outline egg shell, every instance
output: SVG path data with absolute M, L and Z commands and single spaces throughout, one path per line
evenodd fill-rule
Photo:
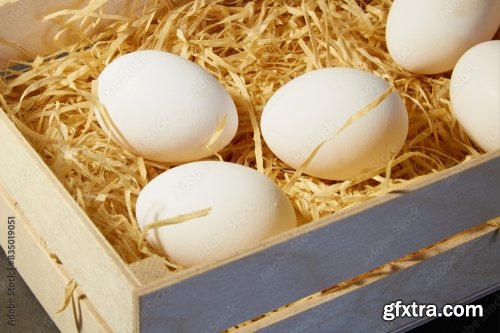
M 351 179 L 363 173 L 384 165 L 401 149 L 408 131 L 408 118 L 405 106 L 398 94 L 393 92 L 375 108 L 331 139 L 351 117 L 381 95 L 389 88 L 389 84 L 371 73 L 351 68 L 326 68 L 307 73 L 298 77 L 281 87 L 269 100 L 264 109 L 261 120 L 262 133 L 266 143 L 276 156 L 289 165 L 296 169 L 301 166 L 318 145 L 326 141 L 307 168 L 304 173 L 321 178 L 335 180 Z
M 500 24 L 500 1 L 496 0 L 395 0 L 389 11 L 386 28 L 386 39 L 388 50 L 395 62 L 408 71 L 421 74 L 436 74 L 452 70 L 461 55 L 474 45 L 492 39 Z
M 102 128 L 117 142 L 126 148 L 131 149 L 141 156 L 152 160 L 166 162 L 184 162 L 200 159 L 211 155 L 228 144 L 235 135 L 238 124 L 238 115 L 233 101 L 225 89 L 211 74 L 195 63 L 176 55 L 161 51 L 143 50 L 126 54 L 117 58 L 104 68 L 98 78 L 98 98 L 105 108 L 115 126 L 125 138 L 124 141 L 114 129 L 109 129 L 98 110 L 96 110 L 96 118 Z M 206 146 L 225 117 L 225 128 L 209 150 Z
M 191 267 L 199 264 L 216 262 L 237 254 L 267 238 L 296 227 L 296 216 L 291 204 L 283 192 L 275 183 L 259 172 L 248 167 L 232 163 L 211 161 L 202 161 L 181 165 L 163 173 L 154 179 L 141 191 L 136 204 L 136 212 L 138 223 L 142 228 L 160 219 L 165 219 L 207 208 L 212 208 L 208 215 L 173 225 L 166 226 L 150 231 L 147 238 L 151 245 L 159 252 L 185 267 Z
M 453 71 L 450 83 L 450 99 L 453 113 L 469 137 L 484 150 L 488 152 L 500 149 L 500 40 L 495 40 L 479 44 L 470 49 L 461 57 Z

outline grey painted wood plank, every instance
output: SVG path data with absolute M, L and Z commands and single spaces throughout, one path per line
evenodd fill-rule
M 398 195 L 389 195 L 385 199 L 365 204 L 366 209 L 353 214 L 341 212 L 321 222 L 304 226 L 296 237 L 283 239 L 259 251 L 255 251 L 224 263 L 220 266 L 197 275 L 189 270 L 177 274 L 178 280 L 166 281 L 161 289 L 146 293 L 140 299 L 141 328 L 143 332 L 215 332 L 245 321 L 360 274 L 500 215 L 500 159 L 496 153 L 495 158 L 470 168 L 462 166 L 459 173 L 445 172 L 440 180 Z
M 376 333 L 389 332 L 403 332 L 421 323 L 427 319 L 407 318 L 399 318 L 386 323 L 382 318 L 383 305 L 391 303 L 397 300 L 402 300 L 403 304 L 409 304 L 414 301 L 420 304 L 437 304 L 440 308 L 446 304 L 465 304 L 484 292 L 497 289 L 500 285 L 500 234 L 496 230 L 477 239 L 431 258 L 408 268 L 394 273 L 387 277 L 343 295 L 319 306 L 308 310 L 258 331 L 260 333 L 280 333 L 287 332 L 292 333 L 313 332 L 317 333 L 370 332 Z

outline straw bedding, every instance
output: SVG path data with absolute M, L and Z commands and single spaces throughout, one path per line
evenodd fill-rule
M 131 153 L 109 140 L 95 120 L 94 109 L 97 102 L 92 86 L 102 69 L 119 55 L 141 49 L 153 49 L 169 51 L 196 62 L 215 76 L 229 92 L 237 105 L 240 121 L 237 136 L 220 154 L 223 160 L 250 166 L 262 172 L 285 189 L 302 223 L 309 223 L 402 186 L 421 176 L 440 171 L 477 156 L 481 153 L 469 140 L 459 126 L 450 110 L 449 95 L 449 74 L 426 76 L 417 75 L 404 71 L 391 60 L 385 45 L 385 23 L 391 0 L 358 1 L 232 0 L 196 1 L 183 5 L 175 5 L 170 1 L 149 2 L 148 7 L 137 3 L 134 12 L 125 17 L 103 15 L 101 7 L 106 0 L 95 0 L 82 10 L 57 12 L 45 19 L 61 21 L 61 34 L 74 34 L 78 41 L 71 45 L 61 45 L 62 52 L 45 57 L 37 57 L 22 70 L 10 69 L 0 80 L 0 105 L 95 224 L 125 261 L 131 263 L 154 254 L 154 249 L 140 245 L 141 233 L 134 215 L 136 199 L 141 189 L 152 179 L 174 165 L 146 160 Z M 368 71 L 388 81 L 402 96 L 409 114 L 409 133 L 403 150 L 384 168 L 345 182 L 327 181 L 304 175 L 289 183 L 295 172 L 274 156 L 263 141 L 259 131 L 259 121 L 264 105 L 278 88 L 299 75 L 319 67 L 348 66 Z M 106 26 L 103 32 L 95 33 L 94 28 L 98 23 Z M 171 268 L 179 268 L 176 264 L 164 259 Z

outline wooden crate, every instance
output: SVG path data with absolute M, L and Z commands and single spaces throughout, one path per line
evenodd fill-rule
M 197 267 L 173 274 L 152 258 L 128 265 L 122 260 L 4 113 L 0 111 L 0 245 L 7 250 L 7 217 L 15 217 L 16 267 L 56 324 L 64 332 L 213 332 L 225 329 L 291 303 L 295 303 L 263 319 L 241 328 L 236 332 L 310 332 L 379 331 L 403 330 L 418 324 L 426 319 L 402 318 L 389 323 L 382 320 L 382 305 L 397 300 L 442 304 L 466 302 L 500 288 L 500 241 L 497 227 L 482 224 L 500 215 L 500 151 L 492 152 L 446 171 L 427 176 L 407 188 L 383 196 L 260 243 L 245 253 L 216 264 Z M 53 51 L 55 47 L 50 41 L 55 28 L 39 19 L 58 8 L 81 7 L 81 1 L 64 1 L 0 0 L 0 37 L 26 46 L 32 56 Z M 364 280 L 347 288 L 301 301 L 295 301 L 386 264 L 481 224 L 426 251 L 426 257 L 389 266 L 394 270 Z M 72 310 L 56 313 L 63 303 L 65 288 L 73 278 L 78 284 L 73 299 Z M 0 67 L 21 55 L 0 46 Z M 123 12 L 125 0 L 114 0 L 106 9 L 110 12 Z

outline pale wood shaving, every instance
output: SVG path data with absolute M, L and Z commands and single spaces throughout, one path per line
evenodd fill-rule
M 365 175 L 343 182 L 326 181 L 305 175 L 298 176 L 288 190 L 288 196 L 297 212 L 300 223 L 308 223 L 403 186 L 421 176 L 441 171 L 475 157 L 482 153 L 471 143 L 450 112 L 449 93 L 450 74 L 427 76 L 415 75 L 402 69 L 391 60 L 385 45 L 385 24 L 391 0 L 357 1 L 267 0 L 245 1 L 240 0 L 196 1 L 172 9 L 173 2 L 156 0 L 131 17 L 104 15 L 101 9 L 104 0 L 92 1 L 82 10 L 67 10 L 52 14 L 47 20 L 67 20 L 60 33 L 73 33 L 78 40 L 72 45 L 61 45 L 61 51 L 50 56 L 35 58 L 32 63 L 23 63 L 28 69 L 10 69 L 0 78 L 0 105 L 120 255 L 128 264 L 154 254 L 152 247 L 140 248 L 141 232 L 134 217 L 135 203 L 140 190 L 151 180 L 174 165 L 150 161 L 137 156 L 111 141 L 95 120 L 94 110 L 98 103 L 92 91 L 92 83 L 107 64 L 120 55 L 140 49 L 157 49 L 176 53 L 202 66 L 224 85 L 234 100 L 239 114 L 239 129 L 233 142 L 219 153 L 221 159 L 258 169 L 282 187 L 290 183 L 295 171 L 275 157 L 262 140 L 259 129 L 259 121 L 264 105 L 278 88 L 303 73 L 323 67 L 346 66 L 368 71 L 388 81 L 403 98 L 409 113 L 409 134 L 401 153 L 391 159 L 388 165 Z M 106 22 L 107 28 L 95 34 L 93 29 L 98 22 Z

